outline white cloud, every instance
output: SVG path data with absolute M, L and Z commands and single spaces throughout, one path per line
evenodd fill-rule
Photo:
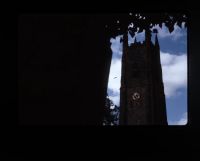
M 187 88 L 187 58 L 186 54 L 180 55 L 175 55 L 168 53 L 161 52 L 161 60 L 163 77 L 164 87 L 166 97 L 176 96 L 179 93 L 178 90 L 183 88 Z
M 186 88 L 187 88 L 187 58 L 186 54 L 176 55 L 169 53 L 165 53 L 161 51 L 161 62 L 162 66 L 163 78 L 165 93 L 166 97 L 171 98 L 169 97 L 175 96 L 179 94 L 179 89 Z M 110 73 L 109 77 L 108 88 L 114 92 L 114 95 L 112 95 L 112 99 L 114 103 L 118 105 L 119 103 L 120 88 L 121 72 L 121 64 L 122 48 L 122 43 L 120 43 L 120 40 L 121 36 L 117 36 L 114 40 L 113 38 L 109 41 L 113 44 L 111 44 L 111 48 L 113 52 L 113 58 L 111 64 Z M 141 35 L 145 33 L 141 33 Z M 115 56 L 118 55 L 118 57 Z
M 120 93 L 121 75 L 121 59 L 112 59 L 110 71 L 108 86 L 109 89 L 113 91 L 111 92 L 114 92 L 114 96 L 112 95 L 113 96 L 109 98 L 115 103 L 113 104 L 119 105 L 119 97 Z
M 176 24 L 174 26 L 174 30 L 171 34 L 169 31 L 167 27 L 163 24 L 162 26 L 162 30 L 159 26 L 160 25 L 155 25 L 157 26 L 153 27 L 153 30 L 155 27 L 158 31 L 158 37 L 160 38 L 164 38 L 169 37 L 173 40 L 175 41 L 183 36 L 187 35 L 186 34 L 186 32 L 181 32 L 184 30 L 182 29 Z M 183 27 L 184 27 L 183 23 L 182 26 Z M 186 28 L 185 29 L 186 31 Z
M 177 121 L 177 125 L 186 125 L 187 123 L 187 119 L 188 121 L 187 117 L 187 113 L 184 113 L 181 119 Z
M 111 48 L 114 56 L 115 55 L 116 56 L 117 55 L 121 56 L 122 54 L 122 43 L 120 43 L 120 38 L 123 36 L 119 35 L 121 36 L 118 36 L 114 39 L 115 38 L 111 38 L 110 43 L 111 41 Z
M 175 96 L 179 94 L 179 89 L 186 88 L 187 88 L 187 58 L 186 54 L 179 55 L 175 55 L 168 53 L 161 52 L 161 60 L 163 76 L 164 88 L 166 97 L 169 98 L 173 96 Z M 113 100 L 114 102 L 118 102 L 119 98 L 117 98 L 117 95 L 120 95 L 121 72 L 121 59 L 119 58 L 114 58 L 116 59 L 112 59 L 111 65 L 109 78 L 108 87 L 114 93 Z
M 113 59 L 111 63 L 111 65 L 109 79 L 108 87 L 115 92 L 117 92 L 120 87 L 121 73 L 121 60 L 119 59 Z
M 109 80 L 108 85 L 108 89 L 112 91 L 113 94 L 108 97 L 113 101 L 114 104 L 119 106 L 120 94 L 121 76 L 121 65 L 122 47 L 122 43 L 120 43 L 120 40 L 121 36 L 117 36 L 114 40 L 113 37 L 110 42 L 112 43 L 111 45 L 112 53 L 113 51 L 113 56 L 110 69 Z M 115 56 L 119 55 L 118 56 L 118 57 Z
M 140 33 L 136 33 L 134 37 L 132 38 L 129 33 L 128 37 L 129 41 L 128 40 L 129 45 L 135 41 L 135 36 L 138 43 L 139 42 L 143 42 L 145 39 L 145 31 L 143 30 L 144 31 Z
M 188 116 L 186 111 L 179 120 L 175 121 L 169 121 L 169 125 L 186 125 L 188 121 Z

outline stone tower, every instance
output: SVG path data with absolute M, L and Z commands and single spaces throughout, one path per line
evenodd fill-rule
M 162 70 L 160 60 L 160 49 L 158 39 L 156 34 L 155 43 L 154 45 L 151 41 L 151 33 L 147 32 L 145 36 L 145 41 L 142 43 L 136 41 L 129 46 L 128 43 L 128 34 L 126 33 L 123 38 L 123 45 L 122 68 L 121 80 L 120 97 L 120 125 L 167 125 L 166 106 L 165 99 L 163 82 L 162 77 Z

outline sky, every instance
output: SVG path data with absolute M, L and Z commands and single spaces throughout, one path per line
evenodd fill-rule
M 160 56 L 162 68 L 163 77 L 164 89 L 166 100 L 167 115 L 168 125 L 186 125 L 188 120 L 187 115 L 187 55 L 187 28 L 184 27 L 184 23 L 182 23 L 182 28 L 178 27 L 175 23 L 174 30 L 171 34 L 163 23 L 162 28 L 158 26 L 154 26 L 158 31 L 158 38 L 160 46 Z M 122 42 L 121 44 L 120 42 L 121 34 L 115 38 L 111 38 L 110 43 L 111 41 L 111 48 L 113 53 L 111 65 L 107 92 L 110 99 L 118 106 L 119 106 L 120 91 L 121 71 Z M 136 34 L 136 39 L 141 42 L 144 41 L 144 32 Z M 129 44 L 135 41 L 135 37 L 131 38 L 130 34 L 128 39 Z M 155 34 L 152 34 L 152 41 L 154 44 L 155 38 Z

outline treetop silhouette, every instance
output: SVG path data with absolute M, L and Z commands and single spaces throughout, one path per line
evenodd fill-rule
M 158 25 L 161 29 L 164 22 L 165 24 L 168 29 L 170 33 L 174 31 L 174 25 L 177 24 L 181 29 L 182 27 L 182 22 L 185 22 L 185 26 L 186 28 L 188 24 L 187 19 L 187 15 L 182 13 L 129 13 L 126 17 L 124 14 L 116 15 L 111 15 L 113 21 L 109 21 L 111 20 L 109 17 L 108 20 L 105 26 L 109 32 L 108 32 L 110 37 L 115 37 L 118 35 L 122 35 L 127 32 L 129 32 L 132 37 L 134 37 L 136 32 L 137 33 L 143 32 L 144 29 L 146 31 L 152 28 L 153 26 Z

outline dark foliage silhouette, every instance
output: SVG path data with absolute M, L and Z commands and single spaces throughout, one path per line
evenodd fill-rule
M 103 122 L 103 125 L 118 125 L 119 119 L 119 106 L 115 105 L 114 104 L 112 100 L 111 101 L 107 95 L 105 107 L 105 114 Z

